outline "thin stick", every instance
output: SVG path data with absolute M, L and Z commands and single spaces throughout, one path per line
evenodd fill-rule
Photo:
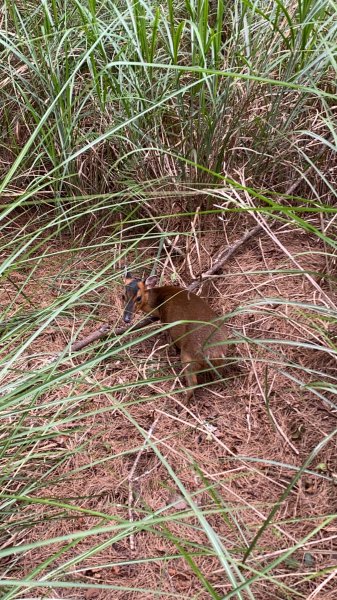
M 128 505 L 129 519 L 130 523 L 134 522 L 132 507 L 133 505 L 133 488 L 134 474 L 139 461 L 142 454 L 146 448 L 148 441 L 151 437 L 158 422 L 161 415 L 158 415 L 152 424 L 149 430 L 145 439 L 142 447 L 139 451 L 132 467 L 129 474 L 128 479 L 129 484 Z M 131 552 L 135 550 L 134 534 L 133 531 L 130 535 L 130 546 Z
M 164 239 L 166 244 L 184 258 L 185 258 L 185 255 L 183 251 L 177 246 L 175 244 L 165 233 L 166 233 L 164 229 L 163 229 L 158 221 L 149 208 L 148 204 L 144 201 L 142 207 L 145 210 L 153 222 L 158 231 L 166 236 L 165 237 Z
M 110 325 L 106 323 L 96 330 L 81 340 L 74 342 L 71 346 L 71 351 L 74 352 L 79 350 L 99 339 L 108 336 L 112 329 Z M 158 320 L 154 317 L 147 317 L 130 327 L 122 327 L 114 329 L 114 335 L 118 336 L 124 334 L 125 332 L 132 333 L 132 332 L 147 326 L 152 323 Z
M 256 225 L 253 229 L 249 230 L 245 235 L 236 242 L 227 248 L 218 252 L 215 256 L 214 261 L 212 267 L 205 272 L 200 274 L 198 279 L 190 284 L 187 288 L 189 291 L 193 291 L 199 287 L 204 281 L 204 280 L 218 272 L 229 259 L 232 255 L 236 253 L 246 242 L 257 235 L 263 229 L 261 225 Z
M 269 405 L 268 408 L 269 414 L 277 430 L 281 436 L 290 447 L 297 456 L 299 455 L 299 451 L 298 450 L 292 443 L 286 434 L 277 421 Z
M 259 225 L 248 232 L 238 241 L 228 248 L 219 252 L 215 259 L 213 266 L 209 270 L 202 274 L 201 274 L 199 279 L 193 282 L 187 288 L 188 291 L 193 291 L 199 287 L 204 281 L 208 277 L 216 273 L 234 253 L 238 251 L 240 247 L 260 231 L 263 228 Z M 74 342 L 71 347 L 71 351 L 74 352 L 79 350 L 99 339 L 106 337 L 110 333 L 112 328 L 109 324 L 104 324 L 99 328 L 81 340 Z M 152 317 L 146 317 L 131 327 L 122 327 L 114 330 L 114 335 L 117 336 L 121 335 L 128 331 L 130 333 L 133 331 L 143 328 L 157 320 Z
M 299 455 L 299 452 L 295 446 L 291 442 L 286 434 L 278 423 L 272 411 L 268 402 L 267 395 L 264 391 L 256 370 L 256 368 L 251 352 L 249 345 L 248 344 L 247 348 L 250 360 L 252 367 L 252 371 L 255 377 L 255 380 L 258 386 L 261 395 L 264 400 L 267 410 L 277 430 L 296 455 Z M 245 337 L 246 336 L 245 327 L 243 329 Z M 269 395 L 271 391 L 271 387 L 269 393 Z

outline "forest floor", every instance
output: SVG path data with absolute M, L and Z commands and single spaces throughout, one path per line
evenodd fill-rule
M 159 590 L 162 598 L 211 598 L 187 561 L 177 555 L 176 539 L 183 540 L 194 554 L 194 560 L 221 598 L 232 589 L 216 556 L 207 550 L 208 541 L 195 516 L 169 518 L 178 511 L 188 511 L 188 507 L 165 464 L 169 464 L 200 508 L 228 551 L 239 559 L 297 471 L 320 441 L 336 428 L 337 411 L 305 385 L 313 381 L 313 372 L 335 373 L 333 358 L 313 346 L 322 340 L 322 329 L 331 326 L 305 308 L 306 304 L 325 305 L 336 300 L 327 282 L 318 275 L 326 269 L 323 247 L 315 236 L 278 225 L 277 241 L 261 233 L 227 262 L 219 275 L 201 291 L 218 314 L 228 314 L 228 328 L 241 340 L 232 351 L 240 356 L 240 366 L 229 370 L 225 381 L 199 388 L 193 401 L 185 408 L 183 394 L 173 393 L 184 384 L 179 377 L 180 363 L 164 334 L 153 337 L 98 363 L 87 376 L 77 372 L 73 380 L 41 395 L 25 420 L 34 427 L 53 417 L 59 401 L 78 393 L 78 404 L 72 403 L 69 415 L 75 417 L 63 428 L 55 428 L 55 437 L 38 443 L 49 458 L 60 449 L 70 458 L 60 461 L 38 495 L 111 515 L 111 524 L 132 518 L 134 522 L 148 512 L 159 511 L 165 522 L 159 520 L 156 531 L 144 529 L 111 545 L 106 531 L 72 545 L 58 558 L 57 551 L 65 548 L 65 542 L 54 543 L 49 571 L 67 563 L 67 580 L 116 586 L 116 590 L 41 589 L 41 597 L 147 600 L 156 596 L 149 590 Z M 337 441 L 335 437 L 316 455 L 259 540 L 244 572 L 252 577 L 251 565 L 262 567 L 310 533 L 324 518 L 337 511 L 337 494 L 332 475 L 337 472 Z M 311 538 L 273 570 L 273 576 L 289 587 L 284 589 L 265 579 L 256 579 L 251 588 L 257 600 L 298 597 L 331 600 L 337 597 L 337 586 L 332 578 L 320 592 L 308 574 L 337 565 L 337 529 L 333 524 Z M 86 323 L 79 336 L 84 336 L 104 322 L 121 326 L 123 306 L 121 285 L 99 287 L 86 298 L 87 306 L 79 304 L 67 315 L 62 315 L 22 352 L 20 371 L 37 369 L 71 340 L 86 316 Z M 42 258 L 31 281 L 24 288 L 34 306 L 48 307 L 62 294 L 82 285 L 89 272 L 99 272 L 103 257 L 84 250 L 73 254 L 70 237 L 49 242 L 38 251 Z M 16 544 L 28 543 L 102 526 L 102 517 L 74 512 L 37 504 L 21 505 L 21 518 L 29 518 L 31 525 L 17 532 Z M 212 232 L 212 223 L 198 235 L 198 244 L 189 247 L 189 262 L 179 259 L 175 267 L 177 281 L 188 285 L 192 275 L 209 268 L 213 253 L 242 236 L 247 225 L 233 219 L 229 236 Z M 10 575 L 19 579 L 30 574 L 49 554 L 49 548 L 37 547 L 19 556 Z M 28 273 L 13 272 L 0 291 L 0 305 L 5 305 Z M 90 345 L 78 355 L 68 355 L 69 366 L 83 364 L 99 352 Z M 165 459 L 163 463 L 149 445 L 143 452 L 144 437 L 121 407 L 148 433 Z M 159 378 L 162 373 L 172 379 L 126 388 L 125 384 L 148 378 Z M 30 468 L 28 460 L 26 477 L 37 478 L 45 467 L 40 461 Z M 169 258 L 163 274 L 168 282 L 174 265 Z M 20 293 L 16 304 L 31 309 Z M 82 554 L 80 563 L 71 568 L 71 561 Z M 120 385 L 119 391 L 108 392 L 115 385 Z M 29 589 L 21 597 L 32 597 Z M 101 349 L 110 348 L 108 339 Z

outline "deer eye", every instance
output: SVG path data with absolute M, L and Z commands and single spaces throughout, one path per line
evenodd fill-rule
M 137 297 L 136 300 L 138 302 L 139 302 L 143 299 L 141 297 Z
M 121 297 L 124 302 L 126 299 L 126 297 L 124 293 L 123 293 Z

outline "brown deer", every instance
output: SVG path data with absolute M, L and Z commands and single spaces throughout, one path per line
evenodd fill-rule
M 164 324 L 171 324 L 170 335 L 174 343 L 180 351 L 181 361 L 185 371 L 187 383 L 190 389 L 186 392 L 188 401 L 193 394 L 193 386 L 197 385 L 197 375 L 200 371 L 224 366 L 228 345 L 223 344 L 228 337 L 228 332 L 222 321 L 205 301 L 198 296 L 180 287 L 167 285 L 156 287 L 157 277 L 152 275 L 145 280 L 133 277 L 128 271 L 125 277 L 125 294 L 124 298 L 126 302 L 123 318 L 126 323 L 130 323 L 135 312 L 141 311 L 159 319 Z

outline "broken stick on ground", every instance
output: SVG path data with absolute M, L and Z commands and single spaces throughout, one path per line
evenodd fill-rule
M 214 258 L 212 267 L 200 275 L 197 280 L 193 281 L 186 289 L 192 292 L 203 284 L 207 278 L 217 273 L 229 259 L 234 254 L 248 241 L 258 234 L 262 229 L 262 225 L 256 225 L 255 227 L 248 231 L 245 235 L 232 245 L 216 253 Z M 73 352 L 80 350 L 96 340 L 106 337 L 111 331 L 111 326 L 108 324 L 104 324 L 99 328 L 81 340 L 73 343 L 70 350 Z M 131 332 L 142 328 L 157 320 L 152 317 L 147 317 L 131 327 L 119 328 L 114 330 L 114 335 L 118 336 L 126 332 Z

